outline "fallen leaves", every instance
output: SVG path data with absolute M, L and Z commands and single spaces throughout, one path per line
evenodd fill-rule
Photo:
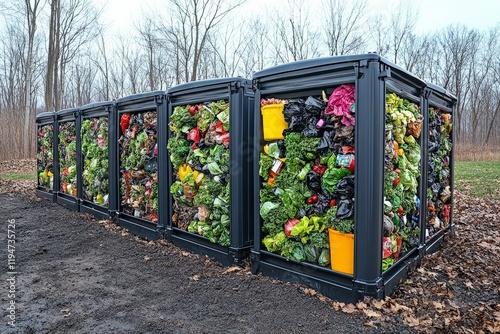
M 240 271 L 244 268 L 242 268 L 238 266 L 233 266 L 229 268 L 222 273 L 225 274 L 226 274 L 234 272 Z
M 196 282 L 200 280 L 200 276 L 196 274 L 194 275 L 190 277 L 189 276 L 189 280 Z
M 63 318 L 64 316 L 65 318 L 70 316 L 71 314 L 71 309 L 67 308 L 64 308 L 59 311 L 63 314 Z

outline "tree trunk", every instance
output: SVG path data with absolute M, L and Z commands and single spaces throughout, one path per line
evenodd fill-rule
M 48 111 L 54 111 L 54 95 L 53 97 L 54 89 L 54 72 L 57 61 L 56 52 L 56 39 L 58 39 L 56 28 L 57 29 L 59 6 L 59 0 L 52 0 L 51 5 L 50 23 L 49 32 L 47 66 L 45 86 L 45 109 Z

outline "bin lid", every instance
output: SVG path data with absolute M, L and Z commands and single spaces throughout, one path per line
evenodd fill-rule
M 250 83 L 248 79 L 240 77 L 226 77 L 228 78 L 223 78 L 209 79 L 189 82 L 172 87 L 167 90 L 167 94 L 173 94 L 181 92 L 195 88 L 200 88 L 202 87 L 210 89 L 210 87 L 215 86 L 223 85 L 231 83 L 231 82 Z
M 147 100 L 160 95 L 165 95 L 166 91 L 154 91 L 150 92 L 147 92 L 129 95 L 129 96 L 122 97 L 116 100 L 116 103 L 119 104 L 135 103 L 143 100 Z
M 457 100 L 457 97 L 453 94 L 444 88 L 440 86 L 431 83 L 427 83 L 427 87 L 430 88 L 430 89 L 448 97 L 453 100 Z
M 85 111 L 95 109 L 100 109 L 108 106 L 113 104 L 115 102 L 111 101 L 103 101 L 105 102 L 100 102 L 90 103 L 80 107 L 80 111 L 84 112 Z
M 70 116 L 74 116 L 76 118 L 75 112 L 76 114 L 79 110 L 79 108 L 68 108 L 56 112 L 56 115 L 58 118 Z
M 37 120 L 47 118 L 53 118 L 55 114 L 55 112 L 43 112 L 41 113 L 36 115 L 36 118 Z
M 366 54 L 334 56 L 333 56 L 302 60 L 279 65 L 255 72 L 252 77 L 253 79 L 257 79 L 282 73 L 292 72 L 296 70 L 303 70 L 309 68 L 315 68 L 330 65 L 345 63 L 359 62 L 360 61 L 367 60 L 378 61 L 385 64 L 391 68 L 417 79 L 424 87 L 425 82 L 410 72 L 376 53 L 368 53 Z

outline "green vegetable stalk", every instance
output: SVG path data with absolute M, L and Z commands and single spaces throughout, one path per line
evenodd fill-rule
M 108 156 L 108 117 L 101 117 L 99 118 L 90 118 L 82 120 L 81 137 L 82 144 L 83 180 L 83 194 L 84 198 L 102 206 L 108 206 L 108 187 L 109 183 Z
M 64 122 L 59 125 L 59 148 L 58 146 L 59 154 L 60 178 L 60 191 L 71 196 L 77 196 L 77 187 L 76 164 L 76 127 L 74 121 L 67 121 L 69 122 Z
M 225 246 L 230 246 L 230 180 L 229 123 L 230 111 L 228 101 L 214 101 L 195 105 L 176 106 L 170 120 L 171 135 L 167 144 L 167 149 L 173 168 L 173 182 L 170 189 L 173 199 L 174 214 L 172 220 L 177 228 L 206 237 L 209 241 Z
M 420 174 L 420 164 L 421 150 L 419 142 L 420 132 L 419 128 L 422 117 L 418 107 L 411 102 L 393 93 L 387 93 L 386 98 L 386 120 L 384 193 L 385 199 L 384 212 L 390 223 L 394 225 L 394 230 L 391 225 L 388 230 L 393 234 L 385 236 L 393 238 L 398 235 L 415 234 L 418 229 L 412 222 L 414 217 L 418 217 L 417 209 L 420 202 L 417 196 Z M 395 253 L 383 260 L 383 271 L 394 264 Z M 406 252 L 417 244 L 404 243 L 400 252 Z
M 48 125 L 38 126 L 37 147 L 37 167 L 38 183 L 39 185 L 48 189 L 53 189 L 53 142 L 54 128 L 52 124 L 46 124 Z
M 120 166 L 121 174 L 120 181 L 121 211 L 139 218 L 143 218 L 155 223 L 158 221 L 158 196 L 157 173 L 157 117 L 156 112 L 143 112 L 130 115 L 126 114 L 121 116 L 122 118 L 129 117 L 129 122 L 124 122 L 119 141 L 120 157 Z M 102 162 L 93 164 L 92 159 L 90 160 L 90 168 L 104 168 Z M 89 175 L 90 180 L 94 175 Z M 95 147 L 91 151 L 95 150 Z

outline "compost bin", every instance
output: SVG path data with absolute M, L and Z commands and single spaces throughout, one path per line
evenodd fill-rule
M 66 109 L 56 112 L 57 141 L 58 155 L 55 160 L 56 162 L 59 182 L 57 196 L 57 203 L 75 211 L 79 210 L 78 192 L 80 185 L 78 181 L 79 176 L 77 171 L 80 169 L 80 154 L 77 147 L 77 137 L 79 137 L 80 126 L 79 110 L 78 108 Z
M 81 182 L 82 188 L 80 192 L 80 211 L 90 213 L 99 219 L 106 219 L 109 215 L 109 211 L 116 211 L 117 206 L 116 196 L 109 196 L 118 192 L 109 189 L 116 189 L 116 178 L 108 177 L 115 174 L 115 166 L 112 165 L 109 157 L 116 156 L 116 133 L 117 129 L 113 112 L 114 106 L 113 102 L 91 103 L 80 108 L 81 127 L 78 144 L 81 152 L 81 168 L 78 172 L 81 177 Z
M 426 83 L 405 70 L 375 54 L 331 57 L 293 62 L 254 73 L 253 82 L 255 91 L 254 116 L 254 145 L 257 156 L 254 162 L 254 246 L 251 253 L 252 272 L 307 285 L 331 298 L 351 302 L 370 296 L 380 298 L 391 294 L 396 285 L 407 276 L 408 272 L 418 265 L 425 251 L 422 229 L 425 225 L 425 212 L 420 203 L 425 203 L 427 189 L 422 156 L 426 152 L 424 114 Z
M 432 252 L 438 249 L 443 239 L 445 231 L 453 227 L 452 213 L 453 201 L 453 165 L 454 161 L 453 156 L 453 133 L 452 129 L 453 125 L 454 107 L 456 103 L 456 99 L 453 95 L 442 88 L 428 83 L 427 94 L 428 96 L 426 108 L 428 113 L 427 121 L 428 135 L 426 144 L 428 148 L 424 161 L 426 161 L 427 186 L 426 191 L 427 205 L 425 206 L 426 222 L 422 238 L 425 240 L 427 252 Z
M 252 213 L 250 205 L 252 186 L 252 154 L 250 147 L 252 132 L 251 111 L 253 107 L 253 92 L 250 81 L 242 78 L 225 78 L 188 83 L 170 88 L 167 92 L 168 100 L 168 151 L 163 150 L 169 157 L 168 188 L 160 189 L 160 195 L 170 190 L 169 227 L 166 232 L 166 238 L 174 244 L 191 251 L 209 256 L 226 265 L 239 264 L 249 254 L 253 241 Z M 161 208 L 168 203 L 161 202 Z M 167 127 L 167 122 L 161 125 Z
M 164 91 L 158 91 L 133 95 L 121 98 L 116 101 L 118 144 L 117 155 L 111 158 L 117 160 L 117 168 L 111 177 L 118 177 L 118 209 L 116 213 L 117 223 L 121 226 L 127 228 L 132 233 L 153 241 L 159 237 L 158 230 L 161 226 L 159 222 L 159 202 L 158 193 L 159 175 L 158 170 L 163 167 L 159 164 L 157 139 L 161 136 L 167 136 L 158 132 L 158 117 L 166 114 L 166 100 Z
M 44 112 L 36 116 L 37 132 L 37 186 L 36 191 L 38 196 L 46 198 L 56 202 L 56 197 L 57 190 L 54 192 L 54 185 L 56 185 L 56 190 L 58 183 L 57 176 L 54 175 L 54 164 L 55 166 L 54 157 L 54 130 L 55 112 Z

